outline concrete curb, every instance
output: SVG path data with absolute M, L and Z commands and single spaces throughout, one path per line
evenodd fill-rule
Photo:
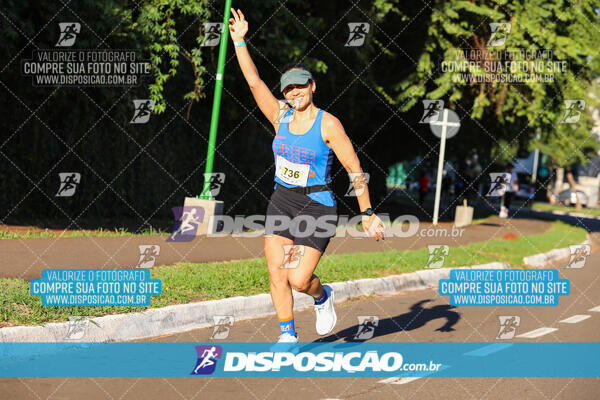
M 238 297 L 150 309 L 140 313 L 109 315 L 91 319 L 81 322 L 85 327 L 85 335 L 77 339 L 68 338 L 72 323 L 50 323 L 43 326 L 29 326 L 9 327 L 0 329 L 0 342 L 106 342 L 135 340 L 214 326 L 213 316 L 222 315 L 232 315 L 236 321 L 275 315 L 270 294 L 260 294 L 254 296 Z M 353 281 L 330 283 L 335 292 L 336 303 L 363 296 L 396 294 L 404 291 L 419 290 L 437 286 L 439 279 L 449 279 L 450 268 L 439 268 L 373 279 L 364 279 Z M 299 310 L 313 306 L 312 298 L 294 291 L 294 309 Z M 494 262 L 487 264 L 460 268 L 507 269 L 511 267 L 508 263 Z
M 523 258 L 524 264 L 531 267 L 539 268 L 551 266 L 557 262 L 563 260 L 570 258 L 571 254 L 570 246 L 565 248 L 555 249 L 549 251 L 545 253 L 541 253 Z M 586 240 L 578 245 L 591 244 L 589 233 Z
M 561 248 L 559 249 L 554 249 L 548 252 L 525 257 L 523 259 L 524 264 L 531 267 L 542 267 L 550 265 L 558 261 L 569 257 L 570 253 L 569 248 Z

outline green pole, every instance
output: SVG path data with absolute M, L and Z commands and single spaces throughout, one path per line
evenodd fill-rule
M 208 200 L 214 200 L 210 194 L 210 174 L 212 174 L 217 131 L 223 83 L 223 78 L 225 63 L 227 49 L 229 20 L 230 16 L 231 0 L 226 0 L 225 7 L 222 31 L 220 40 L 219 55 L 217 69 L 215 89 L 213 101 L 209 138 L 205 171 L 203 189 L 198 198 Z

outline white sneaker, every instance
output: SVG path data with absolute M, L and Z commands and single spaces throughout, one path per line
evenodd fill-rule
M 279 338 L 277 343 L 297 343 L 298 341 L 298 337 L 290 334 L 286 332 L 279 336 Z
M 270 346 L 270 352 L 290 352 L 294 354 L 299 354 L 299 348 L 298 337 L 285 332 L 284 334 L 280 335 L 278 342 L 277 342 Z
M 316 330 L 319 335 L 325 335 L 331 332 L 334 328 L 337 322 L 337 316 L 334 309 L 334 293 L 332 288 L 328 285 L 323 285 L 323 289 L 327 292 L 328 298 L 323 304 L 314 306 L 315 311 L 316 315 Z
M 507 218 L 508 216 L 508 211 L 506 207 L 502 206 L 500 211 L 499 216 L 501 218 Z

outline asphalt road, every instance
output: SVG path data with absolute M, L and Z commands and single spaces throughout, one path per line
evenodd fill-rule
M 22 378 L 0 379 L 0 399 L 181 399 L 305 399 L 503 399 L 599 399 L 600 378 L 444 378 L 426 377 L 414 379 L 347 378 L 207 378 Z M 600 310 L 600 253 L 596 252 L 589 256 L 583 269 L 564 269 L 566 262 L 558 263 L 560 277 L 570 279 L 571 295 L 561 298 L 557 307 L 449 307 L 448 298 L 437 296 L 437 290 L 425 290 L 388 297 L 363 298 L 337 305 L 338 323 L 332 335 L 322 338 L 314 331 L 314 312 L 309 309 L 296 313 L 296 327 L 302 342 L 321 340 L 342 342 L 358 332 L 358 316 L 376 316 L 380 319 L 371 341 L 398 342 L 597 342 L 600 338 L 600 312 L 591 309 Z M 235 322 L 225 341 L 243 341 L 248 342 L 273 341 L 280 334 L 275 316 Z M 149 339 L 155 341 L 198 342 L 224 342 L 210 339 L 213 329 L 209 328 Z M 520 317 L 520 324 L 514 338 L 507 340 L 496 339 L 500 326 L 498 316 L 513 315 Z M 540 328 L 553 328 L 558 329 L 535 338 L 519 337 Z M 560 322 L 576 315 L 590 316 L 575 323 Z

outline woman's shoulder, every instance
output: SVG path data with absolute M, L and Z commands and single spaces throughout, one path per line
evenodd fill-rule
M 322 118 L 321 123 L 321 135 L 324 142 L 329 146 L 330 141 L 337 137 L 344 136 L 345 132 L 343 127 L 339 119 L 332 114 L 323 110 Z
M 326 111 L 322 110 L 323 111 L 322 116 L 322 126 L 326 129 L 331 129 L 333 130 L 341 128 L 343 129 L 343 127 L 339 119 L 332 114 Z

